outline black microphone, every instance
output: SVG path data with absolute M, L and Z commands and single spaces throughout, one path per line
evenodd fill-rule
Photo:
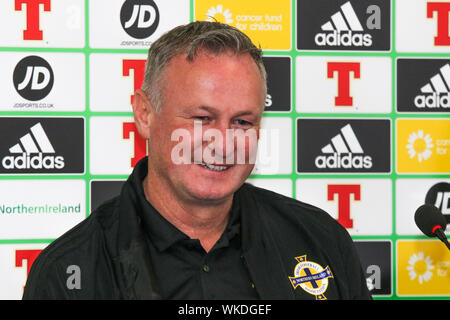
M 444 232 L 447 224 L 447 220 L 445 216 L 441 213 L 439 209 L 432 205 L 428 204 L 424 204 L 417 209 L 414 216 L 415 222 L 417 226 L 423 233 L 429 237 L 436 237 L 442 241 L 447 247 L 450 251 L 450 245 Z

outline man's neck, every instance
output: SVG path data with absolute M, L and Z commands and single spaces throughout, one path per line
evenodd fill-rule
M 207 252 L 211 249 L 221 236 L 227 225 L 232 202 L 232 197 L 221 202 L 206 204 L 194 201 L 187 201 L 173 194 L 163 187 L 164 183 L 157 183 L 147 176 L 143 182 L 143 186 L 146 198 L 157 211 L 169 222 L 192 239 L 199 239 L 203 248 Z

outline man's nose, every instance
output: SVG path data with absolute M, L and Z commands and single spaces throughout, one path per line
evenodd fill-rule
M 233 130 L 228 122 L 224 121 L 215 123 L 217 124 L 208 128 L 205 133 L 206 142 L 206 148 L 210 148 L 214 153 L 214 157 L 217 162 L 221 161 L 224 164 L 228 156 L 234 158 L 234 147 L 235 147 L 233 134 Z

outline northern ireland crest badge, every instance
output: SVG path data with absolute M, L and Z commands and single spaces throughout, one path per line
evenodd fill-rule
M 305 291 L 310 294 L 315 296 L 316 300 L 326 300 L 325 293 L 328 287 L 329 279 L 334 277 L 329 266 L 327 266 L 324 268 L 320 265 L 312 261 L 308 261 L 306 255 L 300 256 L 295 258 L 298 262 L 294 269 L 294 276 L 288 277 L 294 289 L 301 287 Z

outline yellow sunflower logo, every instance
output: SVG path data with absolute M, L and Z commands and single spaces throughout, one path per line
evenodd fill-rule
M 406 147 L 408 149 L 408 153 L 411 159 L 417 156 L 418 161 L 421 162 L 428 159 L 432 154 L 431 148 L 433 148 L 432 139 L 429 134 L 424 135 L 423 129 L 416 132 L 411 133 L 408 139 L 408 143 Z
M 429 256 L 425 257 L 424 252 L 418 252 L 417 254 L 413 254 L 408 261 L 409 265 L 407 267 L 408 273 L 411 280 L 418 279 L 419 283 L 422 284 L 430 280 L 433 275 L 432 271 L 435 267 L 434 268 L 433 262 Z
M 233 22 L 232 15 L 229 9 L 223 9 L 223 5 L 219 4 L 218 5 L 211 7 L 208 11 L 206 15 L 208 17 L 205 21 L 215 21 L 228 24 Z

